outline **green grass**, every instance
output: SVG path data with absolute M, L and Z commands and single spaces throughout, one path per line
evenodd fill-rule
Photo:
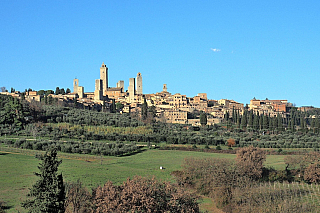
M 79 179 L 89 188 L 104 184 L 108 179 L 117 184 L 123 183 L 128 177 L 132 177 L 136 175 L 145 176 L 155 176 L 161 180 L 172 181 L 171 171 L 180 170 L 185 157 L 209 157 L 235 159 L 235 154 L 207 153 L 187 151 L 162 150 L 148 149 L 140 153 L 134 155 L 122 157 L 103 157 L 88 155 L 71 154 L 59 153 L 59 158 L 63 160 L 59 168 L 63 175 L 65 181 L 75 181 Z M 0 200 L 5 201 L 10 208 L 7 212 L 12 212 L 23 211 L 20 206 L 21 201 L 25 200 L 30 187 L 34 184 L 37 178 L 33 173 L 37 171 L 37 166 L 40 161 L 33 156 L 39 151 L 17 149 L 1 147 L 0 156 Z M 278 169 L 284 167 L 283 156 L 278 155 L 274 156 L 267 156 L 267 160 L 266 165 L 273 166 Z M 166 168 L 160 171 L 160 166 Z M 11 151 L 9 154 L 4 151 Z

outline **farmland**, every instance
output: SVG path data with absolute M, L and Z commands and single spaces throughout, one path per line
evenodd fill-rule
M 90 188 L 103 185 L 108 179 L 117 184 L 121 183 L 129 177 L 134 177 L 135 175 L 148 176 L 154 176 L 160 179 L 170 181 L 174 181 L 171 174 L 173 171 L 180 170 L 184 159 L 188 157 L 200 157 L 221 158 L 234 159 L 235 155 L 231 154 L 209 153 L 183 151 L 159 150 L 152 149 L 144 151 L 135 155 L 120 157 L 99 157 L 90 155 L 70 154 L 60 153 L 59 156 L 63 161 L 60 167 L 60 170 L 64 177 L 65 181 L 75 181 L 79 179 L 83 182 L 86 187 Z M 34 156 L 38 151 L 9 148 L 1 147 L 0 163 L 1 161 L 0 173 L 3 174 L 0 178 L 0 192 L 1 190 L 0 200 L 4 200 L 9 208 L 8 212 L 24 211 L 20 206 L 21 201 L 25 200 L 27 191 L 37 179 L 33 173 L 37 171 L 37 166 L 39 162 Z M 267 156 L 266 166 L 274 166 L 278 168 L 284 168 L 283 155 Z M 166 169 L 160 170 L 158 167 L 163 166 Z

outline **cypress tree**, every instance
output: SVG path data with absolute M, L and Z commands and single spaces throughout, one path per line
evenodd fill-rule
M 241 121 L 241 128 L 244 129 L 247 127 L 247 111 L 245 110 L 242 116 Z
M 110 111 L 111 113 L 115 113 L 116 111 L 116 106 L 115 101 L 116 100 L 112 99 L 112 103 L 110 107 Z
M 278 114 L 277 117 L 277 122 L 278 126 L 277 126 L 279 131 L 282 131 L 283 126 L 282 119 L 282 115 Z
M 232 122 L 235 123 L 236 121 L 236 113 L 234 108 L 233 106 L 232 117 Z
M 240 118 L 240 116 L 238 114 L 237 119 L 236 128 L 238 128 L 239 130 L 240 126 L 240 121 L 241 123 Z
M 259 115 L 257 114 L 252 115 L 254 116 L 253 121 L 253 128 L 254 130 L 258 130 L 259 124 Z M 250 124 L 250 119 L 249 122 Z
M 259 126 L 260 130 L 264 128 L 262 127 L 263 125 L 263 116 L 264 118 L 263 114 L 259 116 Z
M 60 94 L 60 88 L 58 87 L 56 87 L 55 94 L 56 95 Z
M 254 114 L 253 116 L 253 111 L 252 109 L 249 113 L 248 124 L 248 128 L 253 128 L 253 118 Z
M 304 124 L 305 124 L 303 115 L 301 113 L 300 118 L 300 126 L 302 130 L 305 128 Z
M 266 115 L 264 116 L 263 117 L 263 129 L 266 129 L 264 130 L 268 129 L 269 121 L 269 119 L 267 115 Z
M 271 118 L 269 114 L 269 130 L 273 130 L 273 119 L 272 116 Z
M 290 121 L 291 121 L 290 125 L 292 133 L 293 132 L 295 131 L 295 119 L 291 119 Z
M 207 124 L 207 117 L 206 113 L 201 113 L 200 116 L 200 122 L 201 126 L 206 126 Z
M 148 106 L 145 98 L 144 97 L 144 102 L 141 107 L 141 116 L 144 121 L 147 117 L 148 113 Z
M 226 122 L 228 122 L 229 118 L 229 112 L 228 111 L 226 112 L 224 117 Z
M 41 212 L 56 213 L 60 213 L 64 212 L 65 190 L 62 174 L 58 174 L 58 167 L 62 161 L 57 159 L 57 152 L 56 148 L 52 148 L 43 155 L 37 156 L 38 159 L 42 160 L 38 167 L 40 172 L 34 174 L 40 178 L 35 184 L 34 184 L 27 196 L 31 198 L 22 203 L 22 206 L 28 210 L 28 212 Z
M 273 117 L 273 130 L 277 128 L 278 126 L 278 121 L 277 117 Z

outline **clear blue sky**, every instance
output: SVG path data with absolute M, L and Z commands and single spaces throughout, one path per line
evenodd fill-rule
M 109 67 L 109 86 L 116 86 L 117 80 L 124 80 L 127 90 L 129 78 L 135 77 L 139 71 L 143 75 L 143 93 L 154 93 L 162 91 L 163 83 L 167 84 L 169 92 L 185 94 L 190 97 L 206 92 L 210 99 L 230 99 L 247 104 L 254 96 L 258 99 L 286 99 L 298 106 L 309 105 L 320 107 L 319 93 L 320 89 L 320 1 L 316 0 L 303 1 L 299 0 L 273 1 L 269 0 L 235 1 L 224 0 L 218 1 L 165 1 L 113 1 L 109 0 L 99 1 L 30 1 L 2 0 L 0 8 L 0 85 L 22 91 L 26 88 L 52 90 L 57 86 L 72 89 L 73 79 L 77 76 L 80 85 L 85 87 L 85 92 L 93 92 L 95 80 L 99 78 L 99 68 L 103 62 Z

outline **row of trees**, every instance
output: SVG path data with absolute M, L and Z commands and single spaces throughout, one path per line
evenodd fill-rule
M 151 127 L 146 126 L 130 127 L 98 126 L 86 126 L 63 123 L 58 124 L 28 124 L 25 129 L 26 130 L 20 132 L 20 135 L 31 136 L 35 138 L 40 137 L 49 137 L 54 140 L 58 140 L 64 138 L 79 140 L 83 141 L 92 140 L 103 140 L 129 142 L 148 142 L 158 144 L 158 143 L 177 144 L 211 145 L 227 145 L 228 139 L 232 138 L 236 142 L 233 146 L 238 147 L 253 146 L 263 148 L 312 148 L 316 150 L 319 148 L 320 139 L 317 134 L 311 132 L 302 134 L 298 132 L 293 133 L 285 132 L 281 134 L 273 135 L 242 132 L 226 132 L 222 130 L 216 129 L 201 131 L 179 129 L 176 125 L 171 125 L 171 128 L 162 127 L 159 129 L 156 125 Z M 0 128 L 0 132 L 4 132 L 4 129 Z
M 276 117 L 272 117 L 268 114 L 264 114 L 254 113 L 253 110 L 245 110 L 242 116 L 238 110 L 233 109 L 232 113 L 233 117 L 230 117 L 228 111 L 225 115 L 224 120 L 228 128 L 234 128 L 239 130 L 252 131 L 278 131 L 290 130 L 292 133 L 298 129 L 302 131 L 306 131 L 309 129 L 318 134 L 320 129 L 319 110 L 317 109 L 311 110 L 307 112 L 303 112 L 294 108 L 292 108 L 289 114 L 284 117 L 279 113 Z
M 1 142 L 13 147 L 18 148 L 28 149 L 39 150 L 45 151 L 54 146 L 59 151 L 67 153 L 90 154 L 95 155 L 116 156 L 133 153 L 139 150 L 139 147 L 134 144 L 125 144 L 120 142 L 116 143 L 115 142 L 111 143 L 96 142 L 92 143 L 86 142 L 86 143 L 67 141 L 69 142 L 53 141 L 43 141 L 31 140 L 19 139 L 14 142 L 13 140 L 1 140 Z
M 71 91 L 68 87 L 66 90 L 63 88 L 56 87 L 55 94 L 56 95 L 60 94 L 64 95 L 70 93 L 71 93 Z

